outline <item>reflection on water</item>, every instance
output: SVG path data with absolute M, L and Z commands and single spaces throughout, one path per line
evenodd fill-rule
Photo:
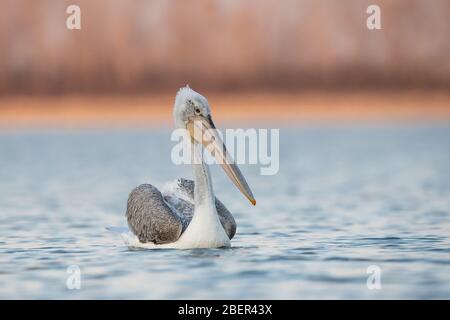
M 230 249 L 187 250 L 131 250 L 125 247 L 118 236 L 108 231 L 104 227 L 125 225 L 125 206 L 129 191 L 138 184 L 148 182 L 160 187 L 164 181 L 191 174 L 189 167 L 171 165 L 169 132 L 147 131 L 14 133 L 0 132 L 0 298 L 321 298 L 450 298 L 450 127 L 402 127 L 374 126 L 370 128 L 312 128 L 280 131 L 280 170 L 277 176 L 260 176 L 258 167 L 246 166 L 242 168 L 258 202 L 256 207 L 251 206 L 217 167 L 212 169 L 215 192 L 236 216 L 238 231 Z M 381 290 L 367 290 L 367 268 L 370 264 L 381 267 Z M 81 290 L 67 290 L 67 268 L 77 264 L 81 270 Z

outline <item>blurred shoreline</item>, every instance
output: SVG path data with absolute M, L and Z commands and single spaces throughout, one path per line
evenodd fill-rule
M 276 123 L 282 125 L 299 125 L 318 122 L 343 123 L 376 122 L 425 122 L 434 121 L 450 123 L 450 91 L 427 91 L 413 90 L 407 91 L 315 91 L 292 93 L 271 93 L 259 92 L 229 93 L 204 93 L 211 105 L 214 118 L 217 123 L 235 125 L 241 123 Z M 133 128 L 172 127 L 172 110 L 174 94 L 162 94 L 136 95 L 91 95 L 33 96 L 0 96 L 0 128 L 5 129 L 87 128 Z
M 70 2 L 50 0 L 21 1 L 2 0 L 2 11 L 5 18 L 0 21 L 0 94 L 55 94 L 79 92 L 84 93 L 137 93 L 158 92 L 189 83 L 205 90 L 313 89 L 346 88 L 362 89 L 371 88 L 448 88 L 450 84 L 450 0 L 377 0 L 381 14 L 381 30 L 367 29 L 368 7 L 374 4 L 371 0 L 220 1 L 216 0 L 164 1 L 103 1 L 77 0 L 81 13 L 81 30 L 67 30 L 65 23 L 68 16 L 66 9 Z

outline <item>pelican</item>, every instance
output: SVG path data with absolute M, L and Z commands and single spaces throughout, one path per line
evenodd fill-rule
M 236 186 L 252 204 L 256 204 L 253 194 L 241 172 L 228 153 L 222 140 L 215 130 L 215 126 L 212 120 L 209 103 L 205 97 L 186 86 L 180 89 L 176 95 L 173 113 L 176 128 L 183 129 L 190 144 L 192 152 L 192 165 L 194 181 L 181 178 L 172 182 L 166 183 L 161 192 L 151 184 L 143 184 L 133 189 L 128 198 L 126 216 L 130 232 L 121 235 L 129 247 L 186 249 L 195 248 L 212 248 L 229 247 L 236 230 L 236 222 L 232 215 L 219 199 L 215 198 L 209 168 L 203 158 L 203 149 L 208 150 L 222 166 L 225 172 Z M 207 143 L 205 138 L 209 133 L 210 138 Z

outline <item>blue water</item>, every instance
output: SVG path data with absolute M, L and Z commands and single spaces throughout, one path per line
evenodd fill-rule
M 126 226 L 124 214 L 128 194 L 133 187 L 146 181 L 160 187 L 164 181 L 191 174 L 189 166 L 173 166 L 170 160 L 169 132 L 155 130 L 0 132 L 0 298 L 60 299 L 99 298 L 151 299 L 156 298 L 306 298 L 373 298 L 378 299 L 401 298 L 450 298 L 450 126 L 385 125 L 328 127 L 324 125 L 299 129 L 280 129 L 280 172 L 274 176 L 260 176 L 258 166 L 243 166 L 242 170 L 252 188 L 258 203 L 256 207 L 251 206 L 228 180 L 220 168 L 212 168 L 215 192 L 234 214 L 239 229 L 230 249 L 186 250 L 131 250 L 124 246 L 120 237 L 107 231 L 106 226 Z M 69 290 L 66 283 L 69 276 L 67 267 L 76 264 L 81 271 L 80 290 Z M 367 268 L 372 265 L 379 268 L 380 289 L 369 290 Z

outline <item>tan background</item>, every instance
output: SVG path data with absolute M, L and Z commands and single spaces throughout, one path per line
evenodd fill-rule
M 64 124 L 139 123 L 170 121 L 170 110 L 176 90 L 187 83 L 207 96 L 225 119 L 279 119 L 298 121 L 308 119 L 450 119 L 450 0 L 190 0 L 70 0 L 0 0 L 0 125 Z M 68 4 L 78 4 L 82 11 L 82 30 L 68 31 L 65 25 Z M 382 30 L 371 31 L 366 28 L 366 8 L 371 4 L 378 4 L 382 11 Z
M 83 0 L 73 1 L 51 0 L 1 0 L 0 39 L 0 93 L 123 92 L 143 92 L 169 90 L 188 82 L 195 86 L 210 89 L 269 89 L 276 90 L 314 88 L 417 87 L 448 87 L 450 83 L 450 1 L 446 0 L 232 0 Z M 65 28 L 66 8 L 70 4 L 79 4 L 82 11 L 82 31 L 70 31 Z M 369 31 L 366 27 L 366 7 L 374 2 L 382 8 L 382 31 Z

